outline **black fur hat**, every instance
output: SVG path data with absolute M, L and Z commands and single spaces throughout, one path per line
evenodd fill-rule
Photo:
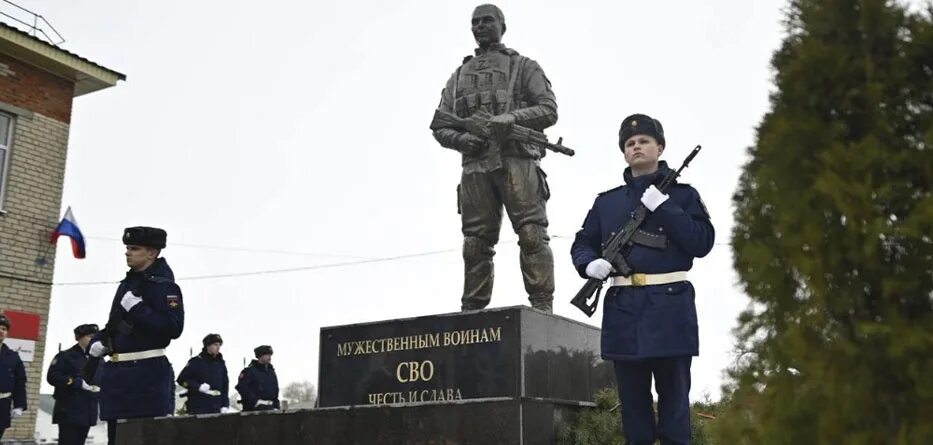
M 619 146 L 624 152 L 624 146 L 627 140 L 633 136 L 639 134 L 653 136 L 660 145 L 666 146 L 663 127 L 659 121 L 643 114 L 634 114 L 625 118 L 622 123 L 619 132 Z

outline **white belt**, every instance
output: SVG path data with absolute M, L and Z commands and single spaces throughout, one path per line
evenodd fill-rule
M 669 273 L 657 274 L 650 274 L 636 273 L 629 277 L 617 276 L 611 277 L 611 286 L 642 286 L 667 284 L 687 280 L 687 271 L 678 271 Z
M 0 400 L 8 398 L 12 395 L 12 393 L 6 392 L 2 393 L 0 393 Z
M 113 353 L 110 361 L 115 363 L 120 362 L 140 360 L 161 357 L 165 356 L 165 349 L 155 349 L 153 350 L 149 350 L 136 352 L 122 353 Z

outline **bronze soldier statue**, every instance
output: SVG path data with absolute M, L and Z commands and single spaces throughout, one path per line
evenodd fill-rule
M 475 8 L 472 18 L 472 32 L 478 45 L 474 56 L 466 57 L 447 82 L 432 127 L 436 140 L 444 147 L 454 149 L 462 154 L 462 177 L 457 191 L 464 238 L 463 251 L 465 271 L 462 310 L 482 309 L 489 304 L 493 287 L 493 258 L 498 240 L 504 208 L 519 239 L 520 261 L 525 289 L 534 308 L 551 313 L 554 287 L 553 259 L 547 232 L 546 202 L 550 194 L 540 160 L 546 154 L 543 145 L 519 141 L 507 136 L 519 127 L 540 131 L 557 122 L 556 100 L 549 81 L 538 63 L 503 45 L 501 39 L 506 30 L 503 13 L 496 5 L 484 4 Z M 493 137 L 485 138 L 467 130 L 438 124 L 436 120 L 444 114 L 451 114 L 461 118 L 480 117 L 488 126 Z

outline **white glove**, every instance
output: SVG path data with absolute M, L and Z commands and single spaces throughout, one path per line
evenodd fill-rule
M 230 408 L 225 406 L 220 408 L 220 413 L 222 414 L 226 414 L 232 412 L 233 412 Z
M 612 264 L 603 258 L 599 258 L 590 262 L 586 267 L 585 271 L 586 275 L 592 278 L 600 280 L 606 279 L 613 270 Z
M 95 393 L 101 392 L 99 386 L 94 385 L 90 385 L 84 381 L 82 379 L 81 384 L 81 386 L 83 390 L 89 391 Z
M 92 357 L 99 358 L 107 352 L 107 348 L 99 341 L 95 341 L 89 348 L 89 353 Z
M 273 402 L 269 400 L 259 399 L 256 403 L 255 407 L 264 406 L 272 406 L 273 404 Z
M 656 208 L 669 199 L 669 195 L 660 192 L 654 185 L 650 185 L 641 197 L 641 201 L 650 211 L 654 212 Z
M 124 295 L 121 301 L 121 306 L 128 312 L 136 305 L 142 302 L 142 298 L 135 296 L 131 291 L 127 291 Z
M 220 391 L 218 390 L 212 390 L 209 384 L 207 383 L 203 383 L 199 386 L 198 391 L 207 395 L 213 396 L 217 396 L 221 395 Z
M 15 408 L 11 410 L 11 417 L 13 418 L 17 418 L 23 415 L 24 410 L 22 409 L 24 408 Z

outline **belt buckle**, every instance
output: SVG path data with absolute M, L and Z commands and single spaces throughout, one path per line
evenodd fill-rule
M 647 275 L 643 273 L 637 273 L 633 274 L 631 279 L 633 286 L 646 286 L 647 284 Z

